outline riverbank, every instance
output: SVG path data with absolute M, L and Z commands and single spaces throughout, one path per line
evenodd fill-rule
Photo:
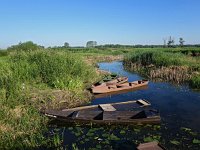
M 124 61 L 124 65 L 127 70 L 131 71 L 135 71 L 151 79 L 152 80 L 157 80 L 173 82 L 178 83 L 185 83 L 185 82 L 189 83 L 191 87 L 195 88 L 200 89 L 200 58 L 198 57 L 194 57 L 182 54 L 183 53 L 174 53 L 167 51 L 147 50 L 139 51 L 140 50 L 132 52 L 128 55 L 125 56 Z
M 32 148 L 39 147 L 44 145 L 48 146 L 52 139 L 46 139 L 43 135 L 47 127 L 47 119 L 39 114 L 39 110 L 42 109 L 53 108 L 57 109 L 61 107 L 69 108 L 88 103 L 91 98 L 90 93 L 84 90 L 86 86 L 97 80 L 98 76 L 95 71 L 94 67 L 86 64 L 81 57 L 76 54 L 72 54 L 68 52 L 53 51 L 49 51 L 41 49 L 36 51 L 20 51 L 10 52 L 8 56 L 0 61 L 0 100 L 0 115 L 1 119 L 0 124 L 0 149 L 11 149 Z
M 39 48 L 35 50 L 21 50 L 16 48 L 9 51 L 5 51 L 0 58 L 0 100 L 0 115 L 1 119 L 0 124 L 0 149 L 24 149 L 43 147 L 53 147 L 59 143 L 55 143 L 55 137 L 44 137 L 44 134 L 47 130 L 48 119 L 38 112 L 42 109 L 52 109 L 71 108 L 89 103 L 93 96 L 85 89 L 91 86 L 91 84 L 100 79 L 102 75 L 108 73 L 95 68 L 96 62 L 103 61 L 109 61 L 121 59 L 122 56 L 114 55 L 116 56 L 93 54 L 84 54 L 61 50 L 43 49 Z

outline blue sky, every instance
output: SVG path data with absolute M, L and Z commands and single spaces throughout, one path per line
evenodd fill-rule
M 175 39 L 176 43 L 178 43 L 178 38 L 183 37 L 187 43 L 193 44 L 200 43 L 200 9 L 200 0 L 1 0 L 0 5 L 0 47 L 4 48 L 13 44 L 30 40 L 41 45 L 48 46 L 63 45 L 64 42 L 68 42 L 72 46 L 84 46 L 87 41 L 92 40 L 96 40 L 100 44 L 112 43 L 115 44 L 163 44 L 163 39 L 172 35 Z

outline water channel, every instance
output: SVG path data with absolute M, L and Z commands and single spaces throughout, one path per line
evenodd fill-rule
M 67 125 L 59 128 L 59 132 L 61 132 L 63 136 L 64 140 L 64 145 L 68 145 L 67 148 L 72 149 L 77 147 L 80 149 L 134 149 L 135 145 L 142 142 L 146 142 L 150 141 L 155 140 L 159 141 L 162 145 L 171 150 L 176 149 L 184 150 L 192 149 L 190 150 L 200 149 L 200 92 L 196 91 L 193 91 L 186 86 L 179 86 L 164 82 L 156 82 L 150 81 L 148 88 L 121 94 L 109 95 L 105 97 L 99 98 L 94 99 L 91 103 L 91 105 L 127 101 L 141 99 L 146 99 L 151 103 L 152 107 L 160 111 L 160 115 L 162 119 L 160 125 L 156 125 L 122 126 L 108 126 L 80 125 Z M 133 73 L 124 70 L 122 62 L 114 62 L 110 63 L 100 63 L 99 65 L 100 69 L 106 70 L 123 76 L 127 76 L 131 82 L 132 81 L 142 79 L 140 75 Z

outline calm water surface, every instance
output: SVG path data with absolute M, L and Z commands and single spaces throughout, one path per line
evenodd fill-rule
M 137 143 L 151 141 L 152 139 L 160 141 L 166 148 L 171 149 L 200 149 L 200 93 L 193 91 L 186 86 L 177 86 L 169 83 L 161 82 L 154 82 L 150 81 L 148 88 L 143 90 L 134 91 L 122 94 L 111 95 L 101 98 L 97 98 L 92 101 L 90 105 L 97 104 L 120 102 L 141 99 L 145 99 L 151 102 L 153 108 L 160 110 L 160 114 L 162 119 L 160 126 L 153 126 L 131 127 L 127 126 L 123 127 L 119 126 L 104 126 L 98 127 L 90 126 L 70 125 L 60 128 L 64 137 L 64 144 L 68 146 L 69 149 L 73 149 L 73 147 L 77 147 L 80 149 L 87 149 L 91 148 L 102 149 L 134 149 L 134 143 Z M 132 73 L 124 70 L 122 62 L 113 62 L 111 63 L 100 63 L 99 65 L 100 69 L 106 70 L 123 76 L 127 76 L 131 82 L 132 81 L 142 79 L 142 77 L 135 73 Z
M 176 86 L 169 83 L 157 82 L 152 82 L 150 81 L 148 88 L 149 89 L 130 92 L 123 94 L 109 96 L 102 98 L 98 98 L 92 101 L 92 104 L 97 104 L 114 102 L 118 102 L 131 100 L 144 99 L 148 100 L 152 105 L 155 108 L 160 110 L 161 116 L 163 119 L 162 121 L 172 125 L 175 127 L 182 126 L 186 126 L 194 129 L 200 131 L 200 93 L 198 92 L 194 92 L 191 90 L 186 86 Z M 137 74 L 132 73 L 125 71 L 123 67 L 122 62 L 115 62 L 111 63 L 103 63 L 99 64 L 100 69 L 102 69 L 116 73 L 123 76 L 127 76 L 130 82 L 131 81 L 142 79 L 142 77 Z

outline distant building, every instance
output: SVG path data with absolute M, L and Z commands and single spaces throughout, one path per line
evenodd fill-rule
M 86 43 L 86 47 L 93 47 L 97 46 L 97 42 L 95 41 L 89 41 Z

